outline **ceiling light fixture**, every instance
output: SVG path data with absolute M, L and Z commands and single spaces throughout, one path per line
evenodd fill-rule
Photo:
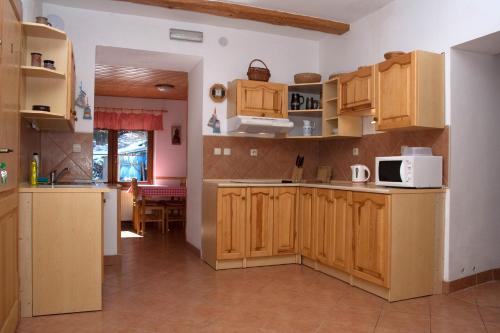
M 155 87 L 158 91 L 163 92 L 165 92 L 174 88 L 175 86 L 171 84 L 156 84 Z

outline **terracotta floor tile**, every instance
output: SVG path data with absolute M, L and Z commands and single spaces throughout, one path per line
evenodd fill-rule
M 499 332 L 499 306 L 500 284 L 496 282 L 487 283 L 468 291 L 447 296 L 435 296 L 392 303 L 304 266 L 286 265 L 223 271 L 215 271 L 197 257 L 185 246 L 182 233 L 174 231 L 162 236 L 155 228 L 150 228 L 144 238 L 124 239 L 122 243 L 122 267 L 105 267 L 103 286 L 103 311 L 84 313 L 47 316 L 21 319 L 17 333 L 129 333 L 250 332 L 263 333 L 290 332 L 351 333 L 376 332 L 428 332 L 429 324 L 433 332 L 485 332 L 484 319 L 490 332 Z
M 488 333 L 500 333 L 500 324 L 496 324 L 486 323 L 486 328 Z
M 415 332 L 430 333 L 430 314 L 420 315 L 411 313 L 397 312 L 392 311 L 390 312 L 384 312 L 379 319 L 376 328 L 375 332 L 382 332 L 391 333 L 402 332 L 400 333 L 409 332 Z
M 482 333 L 486 332 L 485 326 L 482 322 L 462 320 L 456 319 L 449 319 L 437 318 L 431 317 L 431 332 L 434 333 Z

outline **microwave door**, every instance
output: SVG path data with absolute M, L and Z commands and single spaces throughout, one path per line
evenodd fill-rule
M 387 182 L 402 183 L 402 174 L 404 170 L 403 165 L 403 160 L 383 160 L 379 162 L 379 180 L 383 182 Z

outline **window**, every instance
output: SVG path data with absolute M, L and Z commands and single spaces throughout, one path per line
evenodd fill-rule
M 95 130 L 93 142 L 93 180 L 112 183 L 129 183 L 134 177 L 140 182 L 151 182 L 153 177 L 153 154 L 154 136 L 152 131 L 104 130 Z

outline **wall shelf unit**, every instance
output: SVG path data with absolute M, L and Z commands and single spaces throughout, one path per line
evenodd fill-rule
M 21 116 L 41 130 L 60 131 L 73 131 L 76 118 L 74 110 L 75 86 L 74 65 L 71 41 L 67 37 L 66 32 L 42 24 L 23 22 L 24 52 L 21 69 L 22 73 Z M 57 70 L 53 70 L 41 67 L 31 66 L 31 56 L 33 52 L 42 54 L 42 60 L 53 60 Z M 51 112 L 32 111 L 33 105 L 46 105 L 50 107 Z

